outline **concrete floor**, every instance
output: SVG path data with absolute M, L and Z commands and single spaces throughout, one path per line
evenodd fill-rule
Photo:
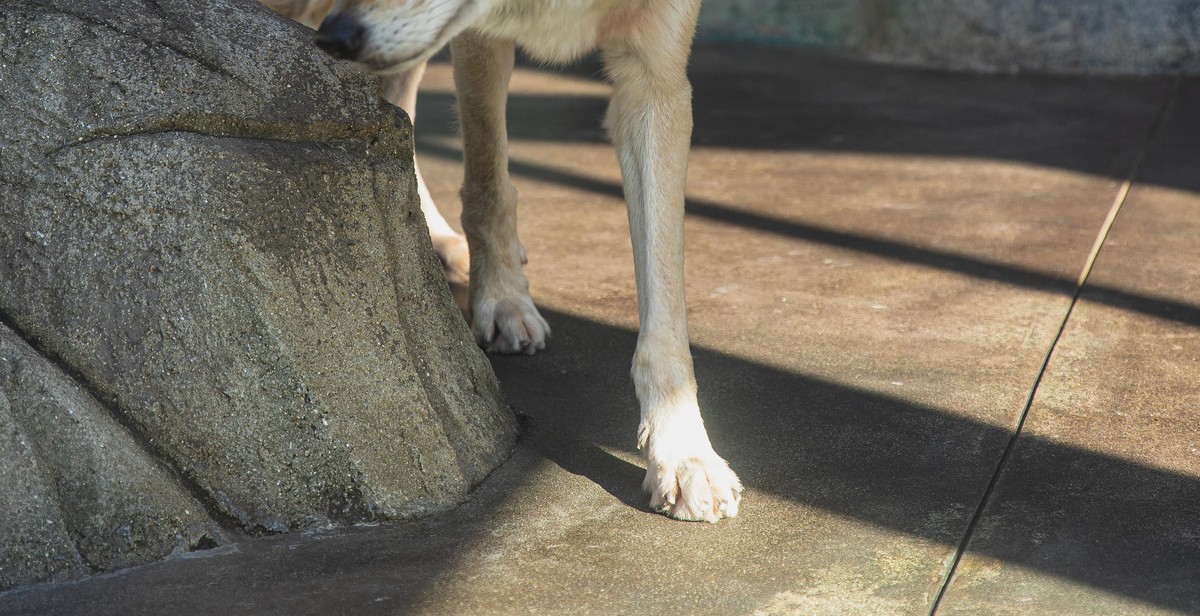
M 704 413 L 717 448 L 740 474 L 747 487 L 740 517 L 714 525 L 672 522 L 647 510 L 634 443 L 637 408 L 627 373 L 637 327 L 632 265 L 616 161 L 599 128 L 608 90 L 590 64 L 560 74 L 527 67 L 514 76 L 510 109 L 511 150 L 533 293 L 555 331 L 548 351 L 535 357 L 493 359 L 513 406 L 527 416 L 527 433 L 515 454 L 459 510 L 423 522 L 258 539 L 112 575 L 0 594 L 0 614 L 499 614 L 520 613 L 833 614 L 1163 614 L 1200 612 L 1200 281 L 1200 118 L 1200 80 L 955 75 L 866 65 L 786 51 L 703 47 L 694 56 L 696 142 L 689 181 L 688 282 L 691 329 Z M 456 211 L 459 146 L 453 134 L 449 69 L 432 66 L 421 105 L 418 148 L 434 193 L 447 211 Z M 1103 243 L 1085 284 L 1079 285 L 1098 240 Z M 1102 235 L 1115 205 L 1121 206 L 1107 237 Z

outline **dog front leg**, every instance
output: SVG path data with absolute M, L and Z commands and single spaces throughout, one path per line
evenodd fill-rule
M 510 42 L 484 37 L 468 30 L 451 41 L 451 49 L 464 153 L 464 181 L 461 193 L 463 208 L 462 221 L 470 249 L 470 300 L 472 327 L 477 341 L 489 352 L 532 354 L 544 348 L 550 329 L 533 304 L 522 268 L 526 254 L 517 237 L 517 195 L 508 174 L 508 143 L 505 117 L 508 84 L 514 61 L 514 45 Z
M 685 71 L 690 34 L 665 53 L 624 40 L 605 47 L 605 57 L 614 88 L 607 121 L 621 166 L 634 252 L 641 326 L 631 372 L 641 409 L 638 442 L 648 462 L 644 488 L 651 493 L 651 507 L 678 519 L 713 521 L 737 515 L 742 485 L 723 459 L 713 451 L 700 414 L 686 323 L 683 235 L 684 189 L 692 124 L 691 91 Z M 669 44 L 670 37 L 648 37 L 654 45 Z

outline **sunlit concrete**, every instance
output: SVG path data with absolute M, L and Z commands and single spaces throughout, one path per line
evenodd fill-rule
M 1050 597 L 1035 606 L 1079 606 L 1082 614 L 1196 610 L 1200 588 L 1173 581 L 1200 579 L 1200 545 L 1183 522 L 1200 518 L 1193 414 L 1200 298 L 1194 281 L 1196 200 L 1197 127 L 1179 127 L 1171 150 L 1147 138 L 1174 92 L 1170 80 L 971 76 L 873 66 L 785 51 L 700 47 L 693 59 L 696 112 L 687 227 L 690 324 L 703 411 L 716 445 L 748 487 L 740 517 L 713 525 L 674 522 L 647 510 L 634 443 L 637 409 L 628 375 L 637 319 L 630 249 L 616 161 L 600 127 L 606 90 L 593 63 L 570 69 L 565 77 L 529 66 L 517 71 L 509 116 L 521 230 L 533 292 L 555 332 L 547 352 L 534 356 L 492 360 L 526 431 L 517 451 L 459 510 L 418 523 L 259 539 L 115 575 L 0 595 L 0 613 L 326 614 L 661 613 L 702 614 L 928 614 L 957 561 L 956 577 L 939 604 L 944 613 L 1029 613 L 1027 597 Z M 436 199 L 454 216 L 460 175 L 447 64 L 431 66 L 417 130 L 418 153 Z M 1115 198 L 1141 160 L 1133 191 L 1074 313 L 1068 315 L 1082 269 Z M 1049 356 L 1051 360 L 1026 426 L 960 562 L 957 556 Z M 1149 491 L 1124 513 L 1117 489 L 1146 483 Z M 1120 377 L 1146 384 L 1167 373 L 1171 389 L 1105 386 Z M 1106 504 L 1114 516 L 1089 515 L 1085 496 Z M 1121 418 L 1144 401 L 1154 413 Z

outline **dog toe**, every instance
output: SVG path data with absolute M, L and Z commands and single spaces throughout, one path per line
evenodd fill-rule
M 732 518 L 738 514 L 742 488 L 740 481 L 723 459 L 714 454 L 710 456 L 693 457 L 675 461 L 652 464 L 648 468 L 644 488 L 651 493 L 650 506 L 654 510 L 679 520 L 716 522 L 724 518 Z
M 484 301 L 477 304 L 473 326 L 476 333 L 476 339 L 487 352 L 503 354 L 526 354 L 531 355 L 545 348 L 545 341 L 551 332 L 549 326 L 538 312 L 531 299 L 527 295 L 495 301 Z

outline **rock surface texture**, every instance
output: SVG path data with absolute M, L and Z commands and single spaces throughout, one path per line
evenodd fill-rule
M 411 167 L 411 128 L 402 114 L 379 100 L 374 79 L 313 50 L 307 32 L 256 3 L 221 0 L 10 0 L 0 8 L 0 424 L 0 588 L 141 564 L 177 552 L 219 545 L 226 537 L 422 515 L 454 505 L 509 454 L 516 434 L 514 418 L 446 290 L 420 214 Z

